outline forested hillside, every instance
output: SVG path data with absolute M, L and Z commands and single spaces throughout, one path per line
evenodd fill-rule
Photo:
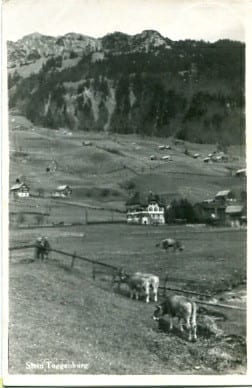
M 77 34 L 69 34 L 56 38 L 35 34 L 29 35 L 16 42 L 8 42 L 9 98 L 9 108 L 16 108 L 35 124 L 51 128 L 67 127 L 73 130 L 91 130 L 159 136 L 172 136 L 198 143 L 212 143 L 239 144 L 245 142 L 245 79 L 245 47 L 243 43 L 226 40 L 222 40 L 215 43 L 188 40 L 175 42 L 163 37 L 157 31 L 145 31 L 132 37 L 121 33 L 109 34 L 102 38 L 96 39 Z

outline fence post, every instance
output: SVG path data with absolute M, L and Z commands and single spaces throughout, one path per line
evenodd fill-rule
M 74 264 L 76 257 L 76 253 L 75 251 L 72 257 L 71 267 L 71 271 L 72 270 L 74 266 Z
M 167 280 L 168 282 L 167 276 L 164 281 L 164 286 L 163 293 L 163 297 L 167 296 L 166 295 L 166 290 Z
M 95 264 L 94 266 L 93 264 L 92 277 L 94 281 L 96 277 L 96 275 Z
M 85 224 L 88 224 L 88 211 L 86 207 L 85 210 Z

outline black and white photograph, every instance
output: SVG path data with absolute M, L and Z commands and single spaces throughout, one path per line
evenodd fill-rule
M 130 383 L 161 384 L 188 382 L 248 382 L 249 372 L 248 332 L 247 193 L 247 174 L 246 145 L 248 141 L 246 68 L 248 35 L 246 29 L 251 3 L 247 1 L 147 0 L 2 0 L 3 35 L 4 113 L 3 138 L 5 142 L 2 167 L 4 179 L 3 209 L 5 254 L 3 259 L 4 309 L 4 383 L 32 381 L 34 385 L 68 382 L 125 384 Z

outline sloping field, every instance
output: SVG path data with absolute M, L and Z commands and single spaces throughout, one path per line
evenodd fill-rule
M 158 330 L 156 324 L 151 318 L 154 308 L 153 304 L 147 304 L 130 300 L 126 295 L 118 294 L 109 289 L 107 284 L 96 284 L 83 272 L 68 272 L 52 262 L 48 264 L 35 263 L 14 265 L 11 270 L 10 337 L 10 348 L 9 357 L 10 373 L 42 373 L 117 374 L 190 374 L 245 373 L 245 344 L 240 336 L 234 341 L 229 335 L 218 338 L 201 334 L 197 343 L 190 343 L 175 330 L 168 334 Z M 55 364 L 85 364 L 85 368 L 77 369 L 69 367 L 60 371 L 48 367 L 44 360 L 48 360 Z M 43 369 L 28 367 L 31 363 L 43 365 Z
M 129 299 L 127 287 L 122 287 L 121 292 L 112 289 L 110 274 L 98 274 L 96 280 L 92 280 L 92 265 L 77 260 L 74 269 L 70 271 L 70 259 L 53 253 L 48 263 L 31 262 L 33 251 L 12 251 L 10 269 L 10 369 L 12 373 L 31 373 L 26 362 L 42 363 L 45 358 L 57 363 L 64 361 L 88 364 L 87 369 L 65 369 L 60 373 L 119 374 L 193 374 L 244 373 L 246 366 L 246 319 L 243 311 L 221 309 L 221 316 L 227 320 L 214 322 L 215 333 L 204 332 L 199 328 L 199 339 L 197 343 L 190 343 L 174 329 L 172 333 L 159 331 L 155 322 L 151 318 L 154 308 L 153 302 L 149 306 L 141 301 L 133 301 Z M 216 297 L 221 290 L 234 289 L 244 281 L 246 271 L 245 248 L 245 233 L 241 231 L 231 231 L 226 229 L 214 230 L 203 228 L 193 231 L 188 227 L 138 227 L 123 225 L 90 225 L 83 227 L 37 230 L 32 229 L 23 231 L 21 237 L 20 232 L 12 232 L 12 244 L 33 242 L 38 233 L 49 234 L 52 247 L 71 252 L 76 252 L 84 256 L 133 271 L 139 270 L 158 274 L 163 281 L 166 274 L 170 279 L 167 286 L 209 294 Z M 186 248 L 182 253 L 165 253 L 154 245 L 166 235 L 179 237 L 185 244 Z M 199 322 L 212 314 L 210 309 L 199 310 Z M 45 366 L 43 370 L 35 369 L 32 373 L 55 373 L 54 369 L 49 369 Z M 73 237 L 74 233 L 84 233 L 84 238 Z
M 10 351 L 9 356 L 11 373 L 56 373 L 54 369 L 48 367 L 42 360 L 73 362 L 86 365 L 80 369 L 66 368 L 59 373 L 118 374 L 189 374 L 246 373 L 246 324 L 245 313 L 237 310 L 222 312 L 223 321 L 215 321 L 211 311 L 199 309 L 199 322 L 208 315 L 216 332 L 206 332 L 199 327 L 199 339 L 196 344 L 190 343 L 175 329 L 171 334 L 158 329 L 157 325 L 151 318 L 155 305 L 130 300 L 126 286 L 119 292 L 112 289 L 110 274 L 98 275 L 97 280 L 92 279 L 92 265 L 76 260 L 73 271 L 69 270 L 70 260 L 53 252 L 48 263 L 33 262 L 33 251 L 12 251 L 10 261 Z M 239 193 L 245 185 L 244 181 L 231 175 L 236 168 L 244 167 L 245 160 L 242 152 L 232 149 L 229 163 L 204 164 L 203 157 L 214 150 L 214 146 L 176 143 L 171 139 L 154 139 L 132 136 L 95 133 L 70 133 L 63 129 L 58 131 L 34 127 L 16 114 L 15 121 L 10 120 L 11 125 L 21 125 L 27 130 L 10 129 L 10 185 L 19 177 L 30 186 L 32 194 L 37 194 L 42 187 L 44 198 L 34 198 L 10 203 L 10 210 L 24 210 L 34 209 L 50 213 L 49 222 L 85 222 L 87 209 L 56 202 L 50 198 L 51 193 L 59 184 L 70 184 L 73 189 L 72 202 L 109 208 L 124 209 L 126 200 L 131 192 L 137 190 L 147 194 L 150 189 L 156 193 L 177 193 L 194 201 L 200 201 L 212 197 L 218 190 L 233 189 Z M 104 225 L 86 225 L 71 227 L 33 228 L 18 228 L 10 231 L 10 245 L 31 244 L 40 235 L 48 236 L 53 248 L 78 254 L 123 268 L 128 271 L 146 271 L 159 275 L 163 285 L 164 277 L 168 277 L 168 286 L 211 295 L 214 299 L 218 294 L 228 290 L 236 292 L 237 286 L 245 288 L 246 270 L 246 231 L 223 228 L 176 226 L 151 227 L 108 224 Z M 178 253 L 166 253 L 156 247 L 156 243 L 167 237 L 179 238 L 185 244 L 185 251 Z M 110 210 L 105 211 L 96 209 L 88 214 L 89 221 L 118 219 Z M 197 160 L 184 154 L 185 148 L 192 152 L 199 152 L 202 156 Z M 53 159 L 57 164 L 57 171 L 47 173 L 46 169 Z M 172 146 L 172 150 L 160 151 L 158 145 L 167 143 Z M 172 155 L 172 161 L 164 162 L 159 159 L 166 153 Z M 43 364 L 43 368 L 30 369 L 29 362 Z M 159 160 L 149 160 L 152 154 L 156 154 Z M 82 141 L 93 143 L 85 147 Z
M 10 183 L 20 176 L 31 186 L 31 190 L 36 192 L 42 187 L 46 193 L 52 191 L 58 184 L 69 184 L 74 187 L 73 198 L 78 199 L 87 199 L 103 201 L 120 201 L 124 204 L 126 199 L 129 194 L 126 187 L 131 185 L 134 189 L 146 193 L 150 190 L 160 193 L 178 192 L 180 196 L 187 196 L 192 202 L 201 201 L 215 195 L 217 191 L 224 189 L 233 189 L 239 193 L 245 185 L 244 181 L 231 175 L 235 170 L 245 165 L 244 155 L 241 149 L 230 148 L 229 162 L 221 163 L 205 164 L 202 159 L 216 148 L 212 145 L 202 145 L 183 142 L 176 143 L 173 139 L 143 138 L 132 135 L 121 135 L 86 132 L 70 133 L 66 130 L 53 130 L 35 127 L 20 116 L 10 116 L 10 128 L 14 128 L 20 123 L 28 129 L 24 130 L 10 129 Z M 45 171 L 53 160 L 57 163 L 57 170 L 51 174 Z M 201 154 L 200 159 L 194 159 L 184 153 L 185 149 L 189 150 L 192 155 L 195 151 Z M 160 145 L 171 145 L 171 150 L 159 150 Z M 171 155 L 172 161 L 161 161 L 162 156 Z M 108 195 L 102 196 L 98 193 L 104 189 L 108 189 Z M 88 146 L 83 146 L 83 140 L 92 143 Z M 150 160 L 150 155 L 155 155 L 157 160 Z

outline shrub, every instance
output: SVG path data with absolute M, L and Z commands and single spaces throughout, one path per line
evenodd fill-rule
M 109 195 L 110 191 L 108 188 L 105 188 L 101 190 L 101 196 L 103 197 L 107 197 Z

